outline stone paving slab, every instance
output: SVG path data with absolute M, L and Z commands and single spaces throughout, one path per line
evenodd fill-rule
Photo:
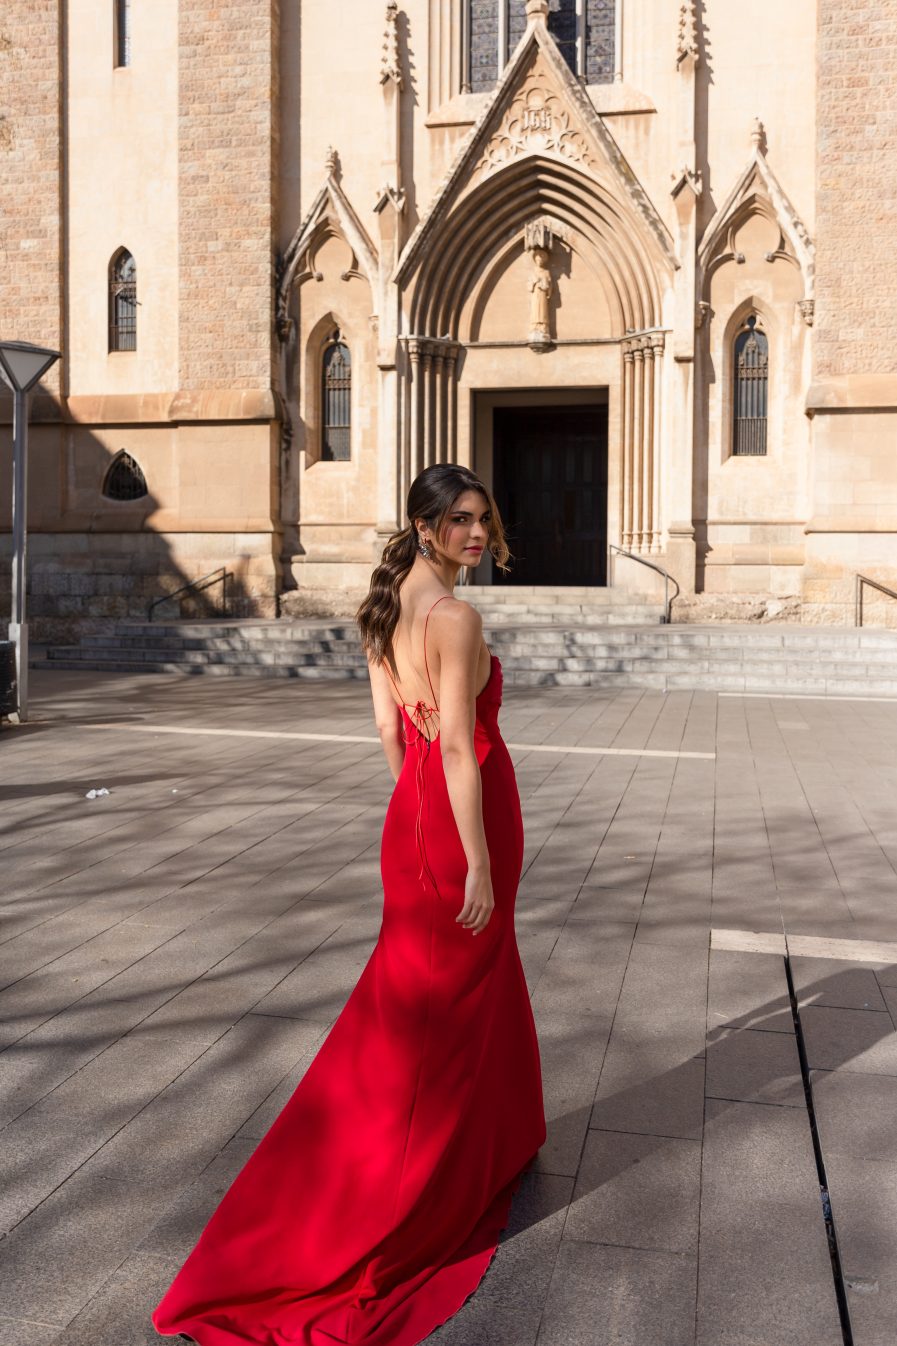
M 696 1346 L 790 1346 L 805 1342 L 820 1346 L 844 1346 L 837 1315 L 815 1167 L 807 1142 L 806 1117 L 795 1108 L 709 1099 L 704 1140 L 700 1215 L 701 1249 Z
M 895 1256 L 897 936 L 897 708 L 877 702 L 719 695 L 705 691 L 506 686 L 501 727 L 513 750 L 526 830 L 516 926 L 541 1042 L 549 1140 L 519 1193 L 497 1255 L 476 1295 L 433 1338 L 455 1346 L 836 1346 L 842 1342 L 784 959 L 786 936 L 831 937 L 823 955 L 790 957 L 856 1346 L 890 1346 L 897 1337 L 897 1308 L 889 1279 Z M 369 956 L 380 924 L 379 841 L 392 783 L 376 738 L 366 682 L 275 683 L 35 673 L 33 724 L 0 731 L 0 860 L 0 1162 L 4 1237 L 0 1238 L 0 1346 L 122 1346 L 159 1341 L 147 1319 L 221 1195 L 296 1088 Z M 370 741 L 278 738 L 289 733 L 356 734 Z M 113 794 L 87 802 L 86 789 L 103 783 Z M 265 733 L 263 740 L 228 736 L 234 728 Z M 857 957 L 876 940 L 882 958 Z M 615 752 L 555 752 L 560 745 Z

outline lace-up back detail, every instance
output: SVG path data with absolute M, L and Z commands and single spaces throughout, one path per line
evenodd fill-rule
M 439 711 L 427 661 L 426 650 L 426 640 L 427 626 L 433 607 L 445 598 L 454 597 L 446 594 L 437 599 L 431 606 L 426 615 L 424 633 L 424 661 L 428 680 L 433 698 L 433 704 L 428 703 L 424 700 L 420 699 L 414 703 L 407 702 L 401 699 L 401 690 L 398 686 L 389 668 L 388 662 L 384 661 L 384 666 L 400 698 L 401 705 L 405 708 L 412 707 L 411 713 L 409 717 L 413 720 L 420 735 L 428 743 L 438 736 L 438 728 L 436 734 L 432 735 L 424 731 L 424 725 L 430 725 L 433 715 L 438 715 Z

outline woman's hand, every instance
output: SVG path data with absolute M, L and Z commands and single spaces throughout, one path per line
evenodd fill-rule
M 455 920 L 464 927 L 471 930 L 473 934 L 479 933 L 486 927 L 494 909 L 494 900 L 490 870 L 488 866 L 480 868 L 469 868 L 465 883 L 465 896 L 464 905 Z

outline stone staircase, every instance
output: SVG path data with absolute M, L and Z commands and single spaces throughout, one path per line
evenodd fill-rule
M 479 585 L 460 585 L 455 591 L 457 596 L 473 603 L 483 615 L 484 625 L 512 624 L 535 625 L 643 625 L 664 622 L 664 604 L 656 595 L 592 586 L 568 586 L 562 587 Z
M 543 589 L 539 601 L 519 603 L 497 597 L 484 610 L 484 635 L 491 649 L 501 657 L 506 686 L 604 686 L 646 688 L 658 690 L 695 689 L 897 697 L 897 632 L 872 629 L 838 628 L 769 623 L 661 624 L 658 604 L 590 604 L 588 598 L 545 605 Z M 309 618 L 286 621 L 255 620 L 157 624 L 121 622 L 111 633 L 85 637 L 79 646 L 52 649 L 34 666 L 127 673 L 141 672 L 324 679 L 367 679 L 367 668 L 353 620 L 345 618 Z

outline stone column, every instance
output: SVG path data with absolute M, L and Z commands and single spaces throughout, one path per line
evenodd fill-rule
M 445 363 L 446 377 L 446 450 L 445 461 L 454 463 L 458 462 L 457 451 L 457 358 L 460 348 L 454 343 L 449 343 L 446 349 Z
M 423 399 L 421 395 L 421 344 L 418 339 L 412 338 L 408 343 L 409 371 L 409 404 L 408 411 L 409 433 L 409 476 L 408 487 L 423 467 L 422 429 L 421 425 Z
M 683 591 L 694 592 L 696 569 L 692 498 L 694 467 L 694 378 L 697 246 L 697 201 L 703 189 L 697 163 L 696 124 L 697 68 L 701 60 L 697 0 L 683 0 L 679 13 L 677 64 L 679 75 L 679 113 L 678 160 L 672 193 L 677 216 L 679 268 L 675 280 L 673 356 L 676 365 L 670 421 L 670 442 L 667 457 L 670 467 L 668 496 L 665 503 L 669 514 L 667 557 Z
M 434 351 L 435 381 L 435 429 L 434 462 L 446 462 L 447 415 L 446 410 L 447 393 L 446 380 L 446 363 L 444 346 L 440 343 Z
M 621 503 L 621 545 L 627 549 L 631 547 L 633 536 L 632 486 L 633 470 L 633 346 L 631 341 L 624 341 L 622 345 L 623 363 L 623 387 L 621 429 L 622 464 L 621 477 L 622 496 Z
M 422 430 L 423 458 L 422 466 L 428 466 L 435 461 L 434 368 L 434 358 L 433 345 L 430 341 L 422 344 L 421 359 L 421 379 L 423 391 Z
M 663 333 L 655 333 L 650 336 L 653 353 L 654 385 L 654 417 L 653 436 L 651 446 L 652 466 L 650 480 L 650 541 L 649 550 L 651 554 L 658 554 L 662 551 L 661 534 L 661 513 L 660 509 L 661 493 L 660 477 L 662 461 L 661 445 L 663 372 L 665 341 Z
M 643 340 L 638 338 L 633 341 L 633 425 L 632 434 L 633 444 L 632 473 L 630 486 L 632 506 L 632 548 L 637 551 L 642 549 L 642 502 L 641 487 L 644 465 L 645 399 L 645 354 Z
M 652 528 L 652 482 L 654 466 L 653 455 L 656 411 L 655 404 L 655 380 L 654 361 L 655 351 L 650 337 L 644 337 L 641 341 L 644 364 L 644 408 L 640 486 L 641 513 L 638 549 L 646 554 L 651 550 Z

